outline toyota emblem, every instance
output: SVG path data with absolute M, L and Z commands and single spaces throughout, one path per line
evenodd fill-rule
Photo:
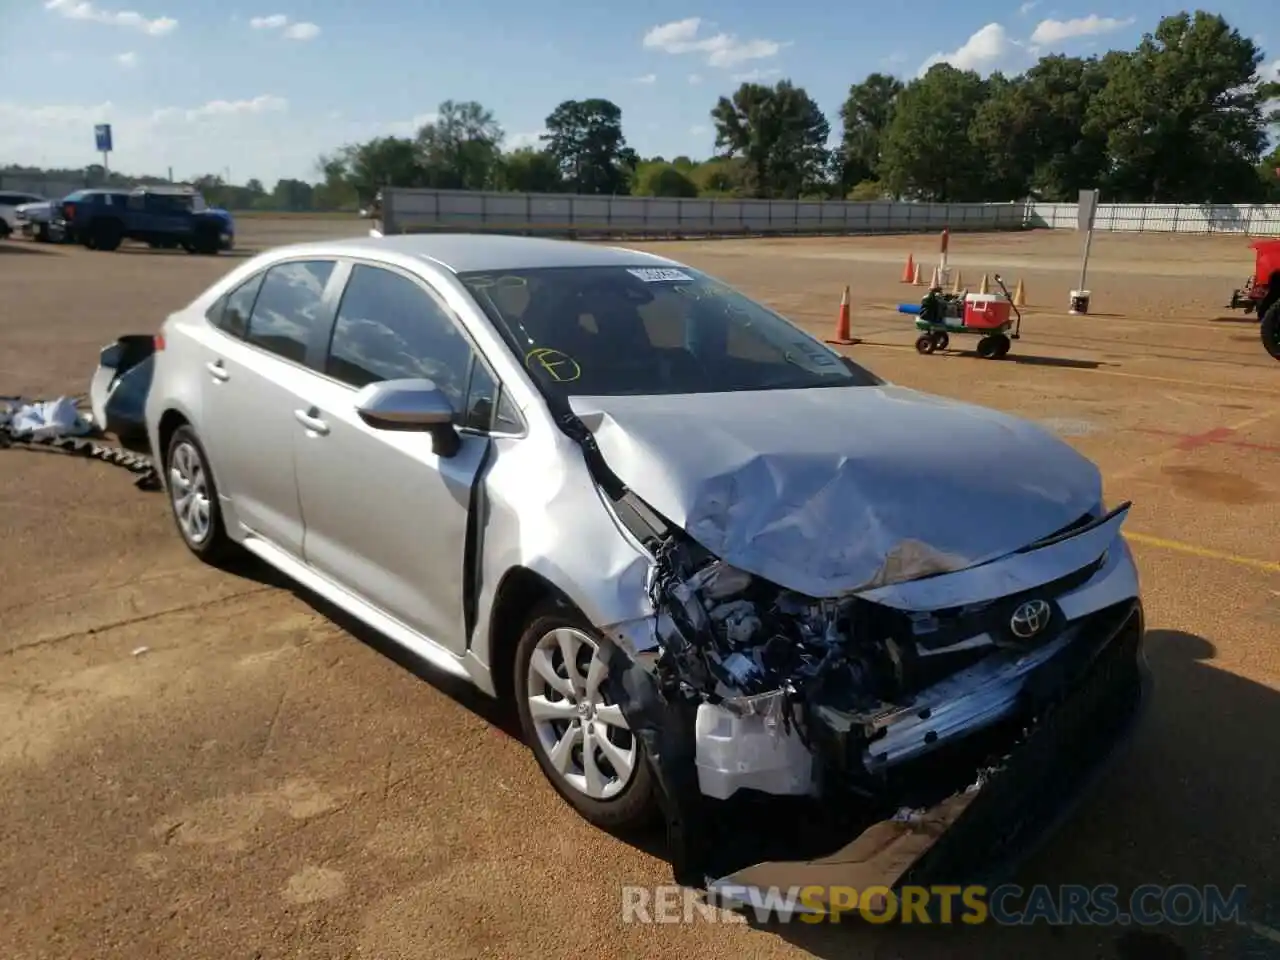
M 1020 639 L 1029 640 L 1043 631 L 1049 624 L 1052 618 L 1052 609 L 1048 603 L 1041 599 L 1034 599 L 1026 602 L 1017 607 L 1010 618 L 1009 625 L 1011 632 Z

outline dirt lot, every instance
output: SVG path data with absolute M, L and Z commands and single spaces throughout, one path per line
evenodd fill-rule
M 1113 928 L 1023 929 L 714 924 L 622 925 L 620 885 L 668 883 L 659 841 L 635 847 L 586 827 L 546 785 L 500 709 L 388 657 L 387 644 L 254 568 L 239 577 L 202 567 L 181 546 L 160 495 L 135 491 L 126 472 L 101 464 L 19 451 L 0 455 L 0 922 L 8 960 L 34 958 L 521 957 L 611 956 L 892 958 L 1265 956 L 1280 949 L 1280 834 L 1273 809 L 1280 781 L 1280 416 L 1280 366 L 1262 351 L 1256 325 L 1219 307 L 1252 264 L 1242 239 L 1102 236 L 1093 248 L 1093 316 L 1065 316 L 1079 238 L 1068 233 L 953 238 L 951 261 L 973 282 L 986 270 L 1025 280 L 1032 308 L 1009 360 L 914 353 L 912 324 L 892 306 L 921 292 L 897 283 L 906 252 L 928 258 L 933 237 L 652 244 L 652 248 L 710 271 L 827 334 L 844 284 L 852 285 L 856 357 L 892 380 L 1045 420 L 1104 468 L 1110 501 L 1135 501 L 1127 528 L 1143 570 L 1156 694 L 1131 748 L 1020 878 L 1022 883 L 1247 884 L 1249 924 L 1231 928 L 1171 927 L 1144 937 Z M 146 332 L 237 261 L 128 250 L 110 255 L 16 244 L 0 244 L 0 393 L 47 396 L 85 391 L 100 346 L 124 332 Z M 256 219 L 243 224 L 249 246 L 359 231 L 356 224 Z

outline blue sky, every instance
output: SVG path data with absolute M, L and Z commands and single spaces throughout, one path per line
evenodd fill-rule
M 493 110 L 512 144 L 535 142 L 547 114 L 560 100 L 602 96 L 622 107 L 625 135 L 641 155 L 711 154 L 710 107 L 743 80 L 789 77 L 817 99 L 838 135 L 838 110 L 849 85 L 876 69 L 909 78 L 938 58 L 981 71 L 1018 72 L 1046 52 L 1082 54 L 1132 45 L 1172 8 L 1146 0 L 975 0 L 971 4 L 923 0 L 910 5 L 792 0 L 785 5 L 754 0 L 659 0 L 606 12 L 604 4 L 585 0 L 450 0 L 252 0 L 250 7 L 192 0 L 0 0 L 0 161 L 72 167 L 94 162 L 92 125 L 110 121 L 115 131 L 114 169 L 187 176 L 228 171 L 235 181 L 296 176 L 314 180 L 316 155 L 343 143 L 382 134 L 410 134 L 444 99 L 478 100 Z M 1265 49 L 1268 75 L 1280 77 L 1280 27 L 1273 0 L 1231 0 L 1215 8 Z

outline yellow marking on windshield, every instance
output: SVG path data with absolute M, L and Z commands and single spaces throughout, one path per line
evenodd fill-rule
M 532 369 L 534 363 L 538 364 L 555 382 L 566 383 L 576 381 L 581 375 L 581 369 L 577 361 L 560 351 L 546 347 L 536 347 L 528 352 L 525 357 L 526 367 Z

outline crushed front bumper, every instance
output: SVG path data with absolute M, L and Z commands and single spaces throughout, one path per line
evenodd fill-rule
M 972 752 L 997 758 L 983 768 L 976 787 L 946 796 L 909 817 L 893 816 L 873 822 L 835 852 L 808 860 L 766 861 L 740 869 L 707 884 L 709 893 L 726 906 L 770 903 L 768 888 L 814 887 L 831 897 L 833 888 L 901 890 L 906 887 L 979 884 L 991 887 L 1009 878 L 1021 862 L 1055 831 L 1132 732 L 1148 702 L 1151 682 L 1142 648 L 1144 624 L 1141 603 L 1135 600 L 1104 610 L 1094 642 L 1081 645 L 1071 657 L 1048 664 L 1029 683 L 1022 721 L 975 735 Z M 943 758 L 936 755 L 919 761 L 924 775 Z

